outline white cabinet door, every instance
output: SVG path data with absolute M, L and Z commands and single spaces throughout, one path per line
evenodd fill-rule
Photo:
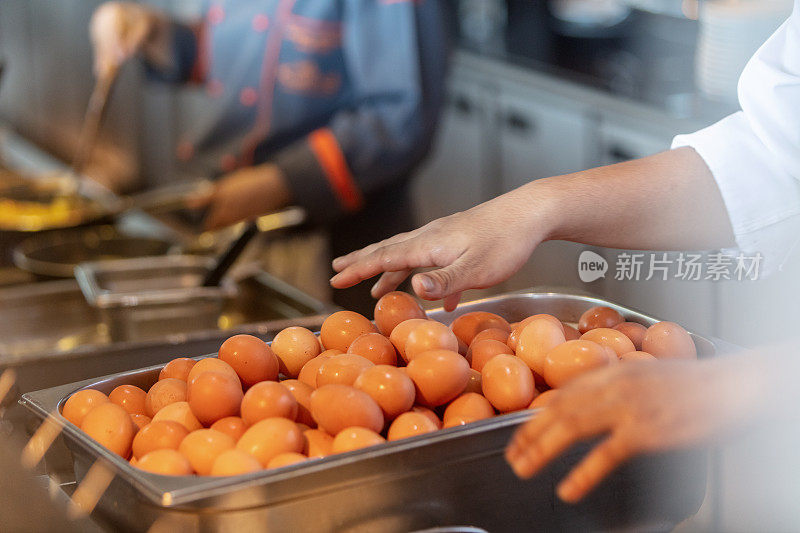
M 518 88 L 506 88 L 501 92 L 499 108 L 497 115 L 499 134 L 499 161 L 500 175 L 490 177 L 490 184 L 500 193 L 516 188 L 534 179 L 577 171 L 585 168 L 589 131 L 589 122 L 582 109 L 571 102 L 561 101 L 535 91 L 525 91 Z M 504 285 L 504 290 L 515 290 L 539 286 L 548 286 L 587 289 L 577 276 L 577 262 L 579 253 L 587 247 L 561 241 L 545 243 L 538 247 L 524 267 Z
M 429 157 L 417 172 L 413 188 L 413 193 L 418 223 L 422 225 L 434 219 L 467 209 L 487 199 L 483 183 L 487 158 L 486 154 L 489 149 L 484 138 L 485 126 L 488 111 L 483 88 L 477 83 L 460 77 L 456 74 L 453 78 L 435 141 Z

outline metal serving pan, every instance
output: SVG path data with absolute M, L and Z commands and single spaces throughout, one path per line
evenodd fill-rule
M 536 411 L 517 412 L 457 428 L 282 468 L 231 478 L 161 476 L 140 471 L 94 442 L 59 414 L 64 401 L 77 390 L 93 388 L 106 392 L 123 383 L 147 387 L 156 380 L 160 365 L 25 394 L 20 402 L 41 419 L 54 412 L 55 420 L 64 426 L 63 437 L 72 453 L 76 477 L 81 480 L 90 465 L 99 458 L 107 462 L 117 475 L 95 511 L 95 518 L 119 530 L 146 530 L 156 522 L 183 530 L 400 531 L 443 525 L 473 525 L 492 531 L 613 529 L 618 530 L 668 530 L 697 511 L 706 493 L 707 454 L 699 451 L 679 451 L 637 458 L 618 470 L 597 490 L 577 506 L 564 504 L 554 494 L 555 484 L 588 448 L 586 444 L 577 447 L 531 481 L 518 480 L 504 462 L 502 452 L 516 426 L 531 417 Z M 429 316 L 447 322 L 466 312 L 480 310 L 495 312 L 514 322 L 535 313 L 550 313 L 572 323 L 589 307 L 605 304 L 618 310 L 629 320 L 651 325 L 657 319 L 595 297 L 552 293 L 524 293 L 494 297 L 463 304 L 453 314 L 434 309 Z M 726 343 L 692 334 L 701 358 L 736 349 Z
M 226 301 L 233 299 L 237 292 L 237 285 L 230 279 L 225 279 L 216 287 L 201 287 L 203 278 L 213 267 L 213 258 L 187 255 L 174 255 L 82 263 L 75 268 L 75 276 L 88 303 L 99 309 L 112 339 L 119 341 L 160 337 L 164 331 L 192 331 L 214 329 Z

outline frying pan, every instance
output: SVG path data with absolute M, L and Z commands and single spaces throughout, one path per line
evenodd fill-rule
M 40 279 L 73 278 L 75 266 L 83 262 L 93 262 L 102 260 L 157 256 L 163 255 L 172 251 L 174 244 L 167 240 L 151 237 L 128 235 L 109 225 L 98 225 L 89 227 L 58 230 L 32 235 L 14 248 L 13 261 L 18 268 L 33 273 Z
M 144 193 L 125 197 L 109 196 L 103 199 L 87 197 L 76 191 L 71 177 L 66 175 L 47 178 L 27 179 L 18 176 L 2 179 L 0 185 L 0 231 L 29 232 L 68 228 L 114 220 L 116 216 L 133 209 L 154 213 L 176 210 L 184 207 L 188 197 L 210 193 L 212 186 L 211 180 L 201 180 L 158 188 Z

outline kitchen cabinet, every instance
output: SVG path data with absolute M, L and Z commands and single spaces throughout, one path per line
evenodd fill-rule
M 499 141 L 498 152 L 500 173 L 495 182 L 498 194 L 514 189 L 534 179 L 578 171 L 586 167 L 591 130 L 588 116 L 580 106 L 540 92 L 509 84 L 501 88 L 498 113 L 495 118 L 498 122 Z M 585 289 L 577 274 L 577 260 L 580 253 L 587 246 L 561 241 L 554 241 L 541 244 L 520 271 L 504 284 L 504 290 L 514 290 L 538 286 L 555 286 Z
M 460 76 L 451 86 L 431 153 L 417 173 L 413 186 L 417 222 L 421 225 L 434 219 L 467 209 L 490 198 L 483 179 L 490 171 L 489 167 L 491 144 L 487 130 L 487 121 L 490 114 L 490 102 L 482 85 L 477 81 Z
M 596 148 L 596 165 L 607 165 L 644 157 L 669 149 L 674 134 L 664 133 L 658 134 L 616 121 L 604 118 L 599 121 Z

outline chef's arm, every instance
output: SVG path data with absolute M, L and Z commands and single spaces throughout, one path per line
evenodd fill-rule
M 348 84 L 353 104 L 334 113 L 327 122 L 307 136 L 276 154 L 273 160 L 284 176 L 294 202 L 305 207 L 316 222 L 325 222 L 361 209 L 372 193 L 396 180 L 405 178 L 429 148 L 443 94 L 447 43 L 433 41 L 444 35 L 439 2 L 348 0 L 343 3 L 342 44 L 346 67 L 344 78 L 322 77 L 319 89 L 324 91 L 340 82 Z
M 702 249 L 730 246 L 734 240 L 725 208 L 714 179 L 702 159 L 690 148 L 682 148 L 637 160 L 566 175 L 537 180 L 471 209 L 432 222 L 410 233 L 400 235 L 334 260 L 334 267 L 339 273 L 331 281 L 334 287 L 347 287 L 386 271 L 373 291 L 375 297 L 391 290 L 415 268 L 434 268 L 428 272 L 416 275 L 412 281 L 415 291 L 425 299 L 456 298 L 462 290 L 489 287 L 505 280 L 522 266 L 536 247 L 545 240 L 561 239 L 617 248 L 650 249 Z
M 149 6 L 131 2 L 107 2 L 97 8 L 90 23 L 90 33 L 95 55 L 95 73 L 99 75 L 117 68 L 132 57 L 140 55 L 143 59 L 150 77 L 158 80 L 177 83 L 202 80 L 203 74 L 203 55 L 201 47 L 204 24 L 188 25 L 171 20 L 166 14 Z
M 346 287 L 385 272 L 372 291 L 376 297 L 394 288 L 416 268 L 434 269 L 414 277 L 412 283 L 417 294 L 428 299 L 445 298 L 445 307 L 454 306 L 462 290 L 487 287 L 507 279 L 523 265 L 537 245 L 547 239 L 563 239 L 618 248 L 647 249 L 709 249 L 735 246 L 746 253 L 761 253 L 767 272 L 780 266 L 796 243 L 800 221 L 800 94 L 800 0 L 796 0 L 793 14 L 761 48 L 745 68 L 740 83 L 741 111 L 697 133 L 677 137 L 671 151 L 638 160 L 569 175 L 538 180 L 470 210 L 437 220 L 419 229 L 370 246 L 333 261 L 338 274 L 330 281 L 334 287 Z

